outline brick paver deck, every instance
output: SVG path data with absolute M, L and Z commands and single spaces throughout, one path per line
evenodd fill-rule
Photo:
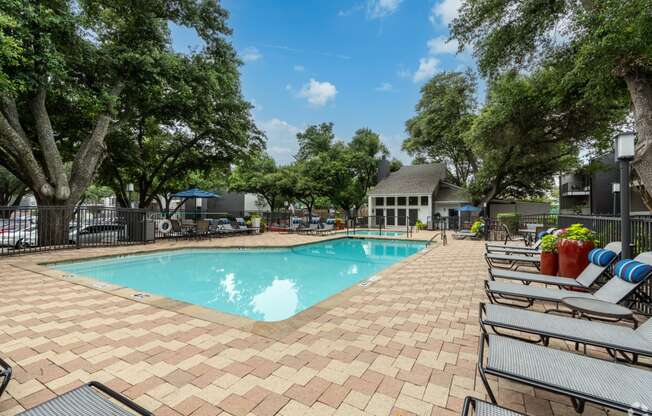
M 449 240 L 449 245 L 434 247 L 425 255 L 414 257 L 339 305 L 277 340 L 107 293 L 31 271 L 35 263 L 94 255 L 123 253 L 145 248 L 178 247 L 190 245 L 282 245 L 314 240 L 318 237 L 268 234 L 202 242 L 158 243 L 154 246 L 74 250 L 0 259 L 1 302 L 0 307 L 0 354 L 10 362 L 16 371 L 7 391 L 0 399 L 0 415 L 12 415 L 93 379 L 103 382 L 159 415 L 363 415 L 458 415 L 464 396 L 487 397 L 476 371 L 478 339 L 478 302 L 485 300 L 482 283 L 486 276 L 482 242 Z M 575 414 L 568 399 L 514 383 L 493 380 L 500 404 L 534 415 Z M 603 413 L 600 409 L 588 406 L 586 414 Z

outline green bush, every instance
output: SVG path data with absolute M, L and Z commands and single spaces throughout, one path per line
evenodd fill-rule
M 541 252 L 556 253 L 557 251 L 557 242 L 559 238 L 557 235 L 551 234 L 550 235 L 546 235 L 542 237 L 541 242 Z
M 477 236 L 481 235 L 483 233 L 484 229 L 484 221 L 481 219 L 477 219 L 473 224 L 471 228 L 471 232 L 472 232 Z
M 509 230 L 511 234 L 516 234 L 519 228 L 520 215 L 516 213 L 501 213 L 496 216 L 498 222 L 506 225 Z
M 417 230 L 425 230 L 426 228 L 426 224 L 425 224 L 419 220 L 417 220 L 415 224 Z

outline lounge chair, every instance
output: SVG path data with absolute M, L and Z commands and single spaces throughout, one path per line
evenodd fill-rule
M 517 254 L 495 253 L 485 253 L 485 259 L 488 265 L 492 268 L 500 267 L 501 268 L 505 268 L 509 270 L 515 270 L 522 266 L 535 267 L 539 269 L 541 260 L 540 253 L 533 252 L 528 254 L 521 253 Z
M 236 218 L 236 225 L 237 223 L 239 229 L 243 230 L 248 233 L 252 233 L 256 231 L 256 229 L 248 227 L 244 219 L 245 218 Z
M 453 234 L 453 238 L 458 239 L 474 238 L 477 237 L 477 234 L 468 230 L 460 230 L 454 233 Z
M 83 415 L 106 416 L 126 416 L 135 414 L 145 416 L 153 416 L 153 414 L 122 395 L 97 382 L 92 381 L 18 414 L 17 416 L 79 416 Z
M 590 293 L 549 288 L 498 282 L 494 281 L 485 281 L 485 291 L 489 299 L 493 303 L 503 303 L 501 299 L 507 299 L 516 302 L 522 302 L 517 304 L 509 303 L 514 306 L 529 307 L 537 300 L 550 302 L 558 304 L 566 297 L 583 297 L 615 303 L 619 303 L 635 293 L 639 286 L 645 282 L 650 276 L 651 273 L 644 276 L 641 280 L 636 283 L 629 282 L 617 276 L 613 276 L 609 281 L 592 294 Z M 635 259 L 639 262 L 652 265 L 652 252 L 645 252 L 638 255 Z
M 487 379 L 487 375 L 491 375 L 570 397 L 572 403 L 577 413 L 582 413 L 587 402 L 642 416 L 652 407 L 652 372 L 638 368 L 533 344 L 507 337 L 483 333 L 480 338 L 478 365 L 480 375 L 491 401 L 495 404 L 496 398 Z M 485 343 L 488 348 L 486 365 L 484 359 Z
M 542 237 L 546 235 L 552 234 L 557 229 L 553 228 L 550 228 L 543 231 L 538 234 L 538 238 L 532 246 L 518 245 L 507 245 L 505 240 L 503 244 L 493 243 L 485 243 L 485 247 L 487 252 L 501 253 L 508 253 L 525 254 L 533 252 L 540 253 L 540 247 L 542 243 Z
M 540 337 L 537 341 L 547 346 L 550 338 L 566 340 L 581 344 L 604 348 L 615 358 L 617 352 L 629 361 L 636 363 L 639 355 L 652 357 L 652 317 L 636 329 L 625 326 L 549 314 L 499 305 L 480 303 L 480 324 L 484 332 L 488 332 L 485 328 L 490 327 L 498 334 L 520 339 L 528 340 L 514 335 L 508 335 L 499 332 L 497 328 L 528 333 Z M 627 357 L 625 353 L 633 354 L 631 358 Z
M 506 224 L 502 223 L 501 226 L 502 229 L 505 234 L 504 244 L 506 245 L 508 241 L 522 241 L 525 245 L 526 243 L 527 246 L 528 242 L 524 237 L 518 236 L 512 236 L 509 229 Z
M 296 217 L 291 217 L 290 219 L 289 230 L 292 231 L 296 231 L 302 228 L 302 222 L 300 218 Z
M 11 378 L 12 374 L 12 369 L 10 365 L 0 357 L 0 397 L 1 397 L 7 386 Z
M 605 246 L 604 250 L 608 250 L 616 254 L 609 262 L 603 265 L 597 264 L 590 262 L 587 266 L 577 278 L 572 278 L 527 272 L 522 272 L 500 268 L 490 268 L 489 271 L 490 280 L 503 279 L 520 281 L 526 284 L 534 282 L 561 287 L 570 287 L 584 289 L 588 290 L 597 280 L 611 265 L 618 257 L 621 253 L 622 245 L 620 242 L 611 242 Z
M 521 413 L 516 412 L 473 397 L 467 396 L 464 401 L 461 416 L 472 416 L 472 414 L 476 416 L 526 416 Z

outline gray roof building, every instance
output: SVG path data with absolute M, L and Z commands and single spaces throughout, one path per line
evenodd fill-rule
M 372 189 L 367 193 L 371 196 L 382 195 L 409 195 L 413 194 L 426 195 L 430 195 L 434 194 L 438 187 L 440 182 L 445 180 L 447 176 L 446 166 L 442 164 L 435 163 L 431 164 L 408 166 L 403 166 L 397 171 L 389 174 L 386 178 L 382 180 Z

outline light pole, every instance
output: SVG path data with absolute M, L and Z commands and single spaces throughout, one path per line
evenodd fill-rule
M 621 221 L 622 259 L 630 259 L 632 255 L 631 232 L 630 209 L 630 163 L 633 159 L 635 154 L 635 133 L 631 132 L 620 133 L 616 138 L 615 156 L 620 166 L 620 211 Z
M 612 183 L 612 203 L 613 201 L 612 215 L 614 215 L 615 216 L 619 214 L 617 207 L 617 194 L 619 194 L 620 190 L 620 184 L 619 182 L 616 182 Z
M 131 196 L 134 191 L 134 184 L 132 183 L 128 183 L 126 188 L 128 195 L 129 208 L 132 208 L 132 203 Z

